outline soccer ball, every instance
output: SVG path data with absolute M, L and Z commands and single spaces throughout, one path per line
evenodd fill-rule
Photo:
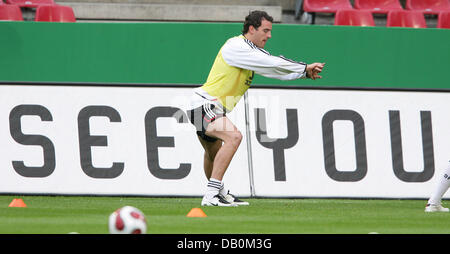
M 147 229 L 147 225 L 145 217 L 143 213 L 138 209 L 134 207 L 130 206 L 125 206 L 118 209 L 112 213 L 109 217 L 109 230 L 110 234 L 145 234 Z

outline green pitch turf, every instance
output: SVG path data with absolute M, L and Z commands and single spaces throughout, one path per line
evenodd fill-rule
M 0 234 L 66 234 L 70 232 L 77 232 L 81 234 L 108 234 L 107 222 L 109 214 L 118 208 L 127 205 L 135 206 L 144 212 L 147 218 L 149 234 L 221 234 L 225 233 L 238 234 L 256 233 L 263 234 L 365 234 L 376 232 L 380 234 L 450 234 L 450 213 L 424 213 L 425 200 L 364 200 L 342 199 L 247 199 L 251 205 L 247 207 L 202 207 L 203 211 L 207 214 L 207 218 L 189 218 L 185 216 L 193 207 L 200 207 L 201 198 L 160 198 L 138 197 L 85 197 L 63 196 L 0 196 Z M 12 208 L 7 206 L 15 198 L 22 198 L 26 204 L 27 208 Z M 450 206 L 449 201 L 444 201 L 443 206 Z

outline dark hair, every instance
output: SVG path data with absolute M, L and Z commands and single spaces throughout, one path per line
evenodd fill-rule
M 257 29 L 260 25 L 261 26 L 262 19 L 264 19 L 268 21 L 273 23 L 273 18 L 264 11 L 259 11 L 258 10 L 250 12 L 248 16 L 246 16 L 245 21 L 243 27 L 242 34 L 246 34 L 248 31 L 250 26 L 252 26 Z

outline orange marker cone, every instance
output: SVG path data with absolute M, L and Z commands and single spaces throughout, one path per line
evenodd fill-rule
M 10 202 L 9 207 L 27 207 L 23 200 L 19 198 L 20 199 L 13 199 L 11 203 Z
M 207 217 L 207 216 L 202 209 L 198 208 L 192 208 L 190 212 L 185 216 L 188 217 Z

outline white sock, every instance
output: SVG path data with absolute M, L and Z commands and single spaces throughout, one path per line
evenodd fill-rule
M 219 192 L 220 195 L 224 196 L 228 194 L 228 189 L 225 187 L 224 182 L 222 182 L 222 186 Z
M 208 198 L 212 198 L 216 195 L 219 194 L 220 189 L 221 189 L 223 184 L 222 181 L 212 178 L 211 177 L 207 185 L 207 189 L 206 194 Z
M 437 205 L 441 204 L 442 197 L 449 188 L 450 186 L 450 164 L 444 171 L 442 175 L 440 176 L 439 177 L 437 185 L 429 200 L 428 199 L 428 204 L 433 204 Z

